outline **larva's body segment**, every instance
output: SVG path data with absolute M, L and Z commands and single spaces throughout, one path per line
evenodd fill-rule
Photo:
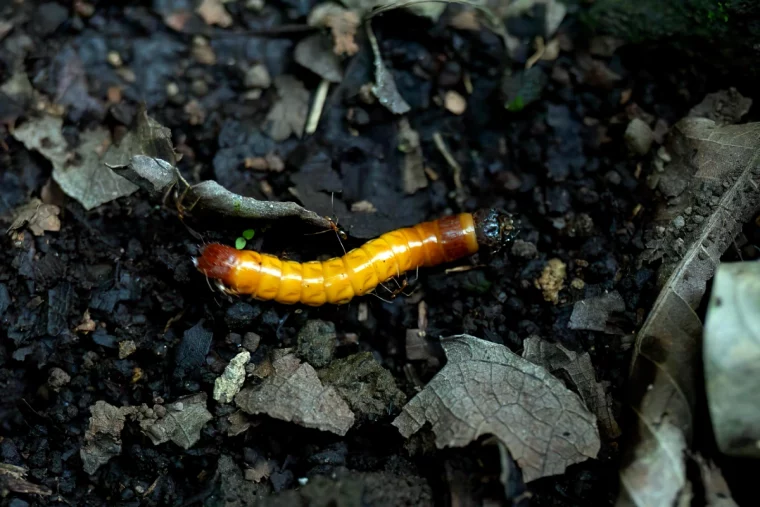
M 514 227 L 508 214 L 493 209 L 474 215 L 468 213 L 444 218 L 389 232 L 339 257 L 326 260 L 300 263 L 253 251 L 239 250 L 219 244 L 207 245 L 195 262 L 198 269 L 208 277 L 218 280 L 227 292 L 234 294 L 245 294 L 261 300 L 273 300 L 285 304 L 299 303 L 314 306 L 326 304 L 345 304 L 355 297 L 364 295 L 375 289 L 377 285 L 411 270 L 453 261 L 476 253 L 480 246 L 502 246 L 513 237 Z

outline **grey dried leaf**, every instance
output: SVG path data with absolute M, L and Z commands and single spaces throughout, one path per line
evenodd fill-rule
M 333 45 L 331 39 L 325 34 L 319 32 L 301 40 L 295 48 L 294 55 L 296 62 L 328 81 L 335 83 L 339 83 L 343 77 L 343 73 L 340 61 L 333 51 Z
M 118 144 L 110 146 L 104 157 L 105 165 L 121 176 L 147 191 L 152 195 L 163 194 L 168 187 L 176 183 L 177 175 L 175 167 L 178 160 L 171 139 L 171 131 L 149 116 L 145 108 L 141 106 L 130 129 Z
M 165 409 L 157 412 L 155 406 L 152 411 L 148 410 L 148 415 L 141 414 L 140 426 L 143 433 L 150 438 L 154 445 L 159 445 L 170 440 L 184 449 L 190 449 L 200 438 L 200 433 L 204 425 L 214 417 L 206 408 L 207 398 L 206 392 L 181 398 L 165 407 Z
M 603 332 L 611 334 L 626 334 L 615 326 L 610 324 L 611 314 L 625 311 L 625 304 L 620 294 L 616 291 L 612 291 L 599 296 L 589 298 L 575 302 L 569 323 L 569 328 L 577 330 L 590 330 Z
M 111 140 L 109 131 L 101 127 L 81 133 L 79 146 L 75 150 L 75 156 L 70 156 L 67 152 L 67 146 L 62 134 L 63 119 L 48 115 L 28 121 L 15 130 L 12 135 L 29 149 L 34 149 L 50 160 L 53 166 L 53 178 L 65 193 L 79 202 L 85 209 L 90 210 L 100 205 L 131 194 L 138 189 L 135 185 L 118 175 L 103 164 L 100 154 L 107 147 Z
M 653 495 L 672 502 L 689 493 L 689 485 L 683 473 L 683 455 L 661 449 L 677 430 L 686 444 L 690 445 L 693 429 L 693 409 L 696 398 L 695 382 L 698 370 L 702 324 L 695 312 L 716 269 L 722 255 L 745 223 L 760 210 L 760 194 L 757 190 L 760 178 L 760 123 L 718 127 L 713 121 L 701 118 L 685 118 L 675 126 L 669 139 L 668 151 L 672 158 L 665 175 L 671 179 L 670 188 L 680 187 L 658 213 L 654 239 L 648 243 L 649 250 L 641 261 L 663 258 L 664 262 L 658 273 L 662 289 L 637 337 L 629 384 L 632 388 L 629 401 L 637 417 L 636 439 L 627 450 L 621 473 L 621 498 L 648 498 Z M 648 484 L 640 478 L 646 474 L 654 481 Z M 630 491 L 629 487 L 642 487 L 648 491 Z M 674 179 L 682 181 L 682 185 L 672 185 Z M 633 505 L 660 505 L 647 502 Z
M 32 483 L 26 480 L 28 469 L 5 463 L 0 463 L 0 492 L 3 492 L 3 497 L 8 491 L 16 493 L 48 496 L 53 493 L 49 488 Z
M 714 432 L 718 446 L 723 453 L 736 456 L 759 457 L 760 453 L 757 443 L 760 439 L 760 264 L 756 262 L 740 262 L 720 265 L 716 273 L 705 323 L 704 336 L 704 363 L 707 398 Z
M 372 92 L 377 98 L 381 104 L 394 114 L 406 114 L 411 108 L 399 93 L 392 75 L 385 66 L 379 47 L 377 40 L 371 27 L 369 20 L 366 24 L 366 29 L 374 57 L 375 77 L 375 83 L 372 88 Z
M 597 382 L 594 368 L 592 364 L 590 355 L 586 352 L 579 354 L 564 347 L 558 343 L 551 343 L 536 336 L 530 336 L 524 342 L 523 358 L 544 367 L 553 374 L 561 370 L 565 372 L 575 386 L 582 399 L 591 412 L 596 415 L 600 429 L 606 438 L 613 439 L 621 435 L 621 431 L 614 417 L 610 404 L 610 400 L 601 383 Z
M 436 445 L 440 448 L 451 446 L 465 446 L 483 434 L 492 434 L 507 445 L 511 454 L 520 466 L 526 483 L 539 478 L 563 473 L 567 466 L 596 457 L 601 445 L 595 418 L 586 408 L 579 397 L 543 368 L 521 358 L 505 347 L 467 335 L 460 335 L 442 339 L 442 345 L 449 361 L 423 390 L 408 403 L 393 423 L 407 439 L 429 421 L 436 436 Z
M 290 75 L 282 75 L 275 78 L 275 84 L 280 99 L 274 104 L 267 117 L 268 131 L 271 138 L 278 142 L 286 140 L 292 133 L 300 138 L 303 134 L 309 109 L 310 95 L 302 83 Z
M 100 400 L 90 408 L 91 414 L 89 425 L 84 437 L 85 444 L 80 450 L 80 455 L 84 471 L 89 474 L 94 474 L 100 466 L 107 463 L 111 458 L 121 453 L 121 435 L 127 416 L 135 412 L 135 407 L 124 407 L 118 408 Z
M 272 362 L 274 373 L 266 378 L 260 385 L 243 389 L 235 398 L 235 403 L 245 412 L 251 414 L 264 413 L 274 418 L 294 422 L 302 426 L 328 431 L 344 436 L 354 423 L 354 414 L 333 387 L 325 387 L 319 379 L 316 371 L 307 363 L 301 363 L 293 353 L 278 358 Z

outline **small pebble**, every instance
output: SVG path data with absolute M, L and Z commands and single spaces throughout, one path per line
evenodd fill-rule
M 119 350 L 119 358 L 123 359 L 134 353 L 137 349 L 135 342 L 132 340 L 126 340 L 118 343 Z
M 453 114 L 458 115 L 462 115 L 465 111 L 467 106 L 466 99 L 461 95 L 455 91 L 447 91 L 444 97 L 444 105 L 447 110 Z
M 624 135 L 626 143 L 629 149 L 633 154 L 641 156 L 646 155 L 650 150 L 654 137 L 653 132 L 649 125 L 639 118 L 634 118 L 628 125 Z
M 679 229 L 684 227 L 685 225 L 685 221 L 684 217 L 679 215 L 680 216 L 675 217 L 673 221 L 674 228 L 675 227 Z
M 261 64 L 255 64 L 246 71 L 244 82 L 245 87 L 250 89 L 253 88 L 265 89 L 271 86 L 271 77 L 265 65 Z
M 122 59 L 119 53 L 115 51 L 109 51 L 107 55 L 107 59 L 108 63 L 114 67 L 121 67 L 123 63 Z
M 54 391 L 59 391 L 61 387 L 68 384 L 72 378 L 65 371 L 57 367 L 53 367 L 49 372 L 48 383 L 49 387 Z

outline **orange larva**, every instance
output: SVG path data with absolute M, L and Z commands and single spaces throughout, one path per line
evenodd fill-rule
M 515 229 L 511 216 L 502 210 L 488 209 L 471 214 L 467 213 L 451 216 L 386 233 L 339 257 L 327 260 L 301 263 L 254 251 L 242 250 L 219 244 L 209 244 L 204 247 L 200 257 L 193 259 L 199 271 L 209 278 L 217 280 L 225 292 L 238 295 L 249 295 L 260 300 L 272 300 L 285 304 L 301 303 L 312 306 L 327 304 L 345 304 L 355 297 L 369 293 L 382 283 L 418 267 L 429 267 L 456 260 L 476 253 L 481 246 L 494 250 L 503 246 L 513 238 Z

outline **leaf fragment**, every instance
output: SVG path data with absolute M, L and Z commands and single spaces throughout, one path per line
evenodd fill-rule
M 8 491 L 16 493 L 48 496 L 53 493 L 49 488 L 32 483 L 25 479 L 28 469 L 6 463 L 0 463 L 0 491 L 5 495 Z M 9 505 L 12 505 L 12 499 Z
M 165 406 L 156 405 L 150 410 L 146 405 L 142 406 L 138 415 L 142 432 L 149 437 L 154 445 L 159 445 L 170 440 L 184 449 L 190 449 L 200 438 L 201 429 L 214 417 L 206 408 L 207 398 L 205 391 L 197 394 L 179 398 L 174 402 Z
M 557 343 L 551 343 L 535 335 L 527 338 L 524 342 L 523 358 L 544 367 L 554 375 L 560 370 L 564 371 L 575 386 L 582 399 L 590 411 L 596 415 L 600 429 L 608 439 L 617 438 L 622 433 L 616 421 L 610 405 L 610 399 L 601 383 L 597 382 L 595 371 L 588 352 L 578 353 L 570 350 Z
M 138 189 L 135 185 L 116 174 L 102 163 L 101 155 L 111 142 L 109 131 L 102 127 L 83 132 L 80 136 L 80 143 L 71 156 L 68 152 L 66 142 L 62 133 L 63 119 L 50 115 L 45 115 L 28 121 L 16 129 L 13 134 L 15 138 L 23 143 L 27 148 L 38 151 L 53 164 L 53 178 L 65 193 L 79 202 L 85 209 L 90 210 L 100 205 L 131 194 Z
M 294 57 L 297 63 L 310 70 L 324 79 L 334 83 L 339 83 L 343 77 L 343 73 L 340 61 L 336 55 L 332 50 L 330 40 L 325 34 L 317 33 L 301 40 L 297 45 L 294 52 Z
M 372 92 L 377 98 L 381 104 L 394 114 L 404 114 L 410 111 L 411 107 L 400 94 L 397 88 L 393 76 L 385 66 L 378 42 L 371 27 L 371 22 L 366 22 L 366 28 L 374 58 L 375 74 L 375 82 L 372 88 Z
M 518 356 L 504 346 L 466 335 L 443 338 L 441 343 L 448 359 L 446 366 L 404 408 L 393 424 L 407 438 L 429 421 L 436 436 L 436 445 L 440 448 L 451 446 L 461 447 L 486 434 L 492 434 L 507 445 L 511 454 L 521 468 L 526 483 L 539 478 L 563 473 L 567 466 L 596 457 L 601 445 L 594 415 L 588 412 L 578 395 L 569 390 L 545 369 Z
M 267 117 L 269 135 L 276 141 L 284 141 L 293 134 L 300 138 L 303 134 L 308 113 L 310 96 L 303 84 L 292 76 L 288 75 L 282 75 L 275 78 L 275 85 L 278 91 L 279 99 L 273 106 Z
M 294 422 L 302 426 L 328 431 L 344 436 L 354 423 L 354 414 L 333 387 L 325 387 L 321 382 L 314 368 L 307 363 L 303 363 L 293 354 L 287 354 L 271 362 L 275 371 L 258 386 L 245 388 L 238 393 L 234 400 L 238 407 L 248 414 L 256 414 L 263 413 L 277 419 Z

